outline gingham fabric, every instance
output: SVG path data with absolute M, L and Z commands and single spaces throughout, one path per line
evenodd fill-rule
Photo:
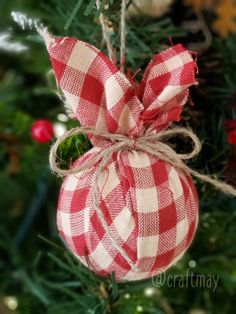
M 98 189 L 101 210 L 111 233 L 116 242 L 126 253 L 136 266 L 135 271 L 112 244 L 99 219 L 94 203 L 92 188 L 99 162 L 91 168 L 74 175 L 68 175 L 64 180 L 60 193 L 57 214 L 57 225 L 60 234 L 71 251 L 81 262 L 99 275 L 108 275 L 114 271 L 117 280 L 140 280 L 156 275 L 166 270 L 182 256 L 189 246 L 196 230 L 198 219 L 198 198 L 192 179 L 184 172 L 148 153 L 135 150 L 129 150 L 113 153 L 99 178 Z M 82 125 L 114 133 L 124 134 L 133 138 L 143 134 L 151 126 L 155 132 L 166 127 L 173 121 L 179 121 L 182 108 L 188 98 L 188 86 L 196 84 L 195 77 L 196 65 L 190 52 L 180 45 L 174 46 L 155 56 L 146 69 L 142 82 L 136 88 L 103 53 L 91 45 L 72 38 L 57 38 L 47 35 L 46 42 L 52 64 L 60 87 L 65 97 L 65 101 L 71 117 L 79 120 Z M 112 145 L 111 141 L 94 136 L 89 136 L 94 147 L 74 163 L 73 168 L 81 165 L 106 147 Z

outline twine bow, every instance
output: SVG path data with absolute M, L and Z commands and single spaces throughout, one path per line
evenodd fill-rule
M 123 150 L 136 150 L 143 151 L 155 156 L 161 160 L 165 161 L 191 175 L 201 180 L 211 184 L 229 196 L 236 196 L 236 189 L 230 185 L 213 178 L 208 175 L 202 174 L 197 171 L 192 169 L 182 161 L 191 159 L 197 156 L 201 149 L 201 142 L 191 129 L 189 129 L 182 127 L 175 127 L 166 130 L 162 130 L 155 134 L 146 134 L 135 139 L 130 138 L 124 135 L 111 133 L 97 130 L 93 128 L 80 126 L 69 130 L 54 143 L 50 151 L 49 160 L 52 171 L 61 176 L 78 173 L 94 166 L 96 163 L 100 161 L 100 170 L 97 176 L 99 176 L 103 169 L 105 164 L 108 160 L 112 153 Z M 99 152 L 96 157 L 80 166 L 80 167 L 68 169 L 61 169 L 58 164 L 57 159 L 57 151 L 60 144 L 69 138 L 76 135 L 81 134 L 81 133 L 90 134 L 110 140 L 114 143 L 111 146 Z M 193 148 L 191 152 L 182 154 L 176 153 L 174 149 L 167 143 L 162 141 L 168 138 L 172 137 L 177 135 L 181 135 L 192 140 L 193 144 Z
M 191 129 L 189 129 L 182 127 L 176 127 L 164 130 L 162 130 L 155 134 L 146 133 L 146 134 L 135 139 L 130 138 L 124 135 L 118 134 L 114 134 L 102 131 L 97 131 L 96 129 L 87 127 L 77 127 L 68 131 L 54 143 L 50 151 L 49 160 L 52 171 L 62 176 L 79 173 L 87 169 L 90 169 L 99 162 L 93 184 L 93 191 L 94 205 L 103 227 L 115 247 L 119 252 L 127 261 L 131 265 L 132 269 L 138 271 L 137 267 L 113 237 L 103 215 L 100 205 L 98 190 L 98 181 L 101 174 L 109 161 L 110 157 L 112 153 L 124 150 L 131 150 L 142 151 L 155 156 L 159 159 L 169 163 L 175 167 L 184 171 L 186 174 L 191 175 L 203 181 L 211 184 L 223 192 L 231 196 L 236 196 L 236 189 L 228 184 L 215 179 L 208 175 L 202 174 L 197 171 L 192 169 L 185 164 L 183 160 L 188 160 L 197 156 L 201 149 L 201 144 L 198 138 Z M 57 150 L 61 143 L 71 137 L 82 133 L 87 134 L 92 134 L 99 137 L 111 140 L 111 146 L 102 150 L 92 159 L 82 164 L 81 166 L 69 169 L 61 169 L 57 161 Z M 183 154 L 176 153 L 175 151 L 165 140 L 176 135 L 180 135 L 191 139 L 193 143 L 193 148 L 191 152 Z

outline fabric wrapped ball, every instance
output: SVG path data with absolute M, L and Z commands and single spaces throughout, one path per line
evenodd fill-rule
M 192 241 L 198 221 L 198 202 L 194 184 L 188 174 L 142 149 L 135 149 L 135 145 L 107 155 L 105 166 L 99 155 L 99 161 L 91 167 L 72 175 L 65 177 L 60 194 L 57 215 L 57 223 L 60 234 L 71 251 L 81 262 L 99 275 L 108 275 L 115 271 L 116 280 L 139 280 L 154 276 L 164 271 L 181 257 Z M 127 76 L 118 70 L 115 64 L 97 48 L 76 38 L 56 37 L 42 30 L 52 64 L 69 116 L 79 121 L 82 127 L 96 130 L 88 136 L 93 148 L 74 163 L 73 167 L 78 167 L 93 158 L 120 143 L 112 139 L 110 135 L 122 136 L 134 143 L 138 139 L 167 129 L 174 122 L 178 122 L 183 108 L 189 96 L 189 87 L 196 84 L 195 73 L 197 68 L 193 52 L 189 51 L 179 44 L 171 47 L 153 57 L 146 69 L 140 82 L 135 82 L 134 77 Z M 101 137 L 102 132 L 108 133 L 108 137 Z
M 176 169 L 170 164 L 144 152 L 132 150 L 113 153 L 113 155 L 99 177 L 98 190 L 101 210 L 110 232 L 117 243 L 125 252 L 136 267 L 135 271 L 113 244 L 102 225 L 94 204 L 93 193 L 93 183 L 99 163 L 92 168 L 75 175 L 70 175 L 65 178 L 60 194 L 57 215 L 57 225 L 61 236 L 73 254 L 86 266 L 98 274 L 104 276 L 115 272 L 116 280 L 136 280 L 145 279 L 156 275 L 164 271 L 180 259 L 191 243 L 196 230 L 198 219 L 198 200 L 195 188 L 191 178 L 182 171 Z M 100 149 L 94 148 L 75 162 L 74 167 L 78 167 L 95 156 Z

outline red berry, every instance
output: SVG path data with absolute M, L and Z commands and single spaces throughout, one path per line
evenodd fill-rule
M 48 142 L 54 137 L 54 132 L 52 123 L 48 120 L 38 120 L 33 123 L 31 130 L 32 137 L 39 143 L 43 143 Z
M 236 119 L 232 119 L 234 120 L 227 120 L 225 121 L 225 125 L 228 130 L 236 129 Z
M 228 143 L 232 145 L 235 144 L 236 144 L 236 128 L 235 130 L 229 131 L 227 135 L 228 141 Z

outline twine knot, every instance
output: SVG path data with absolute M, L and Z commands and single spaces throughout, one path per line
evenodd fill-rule
M 113 152 L 124 150 L 138 150 L 143 151 L 171 164 L 175 167 L 184 171 L 188 174 L 198 178 L 203 181 L 210 183 L 226 194 L 233 196 L 236 196 L 236 189 L 228 184 L 215 179 L 208 175 L 202 174 L 192 169 L 185 164 L 183 161 L 191 159 L 197 156 L 201 149 L 201 145 L 200 141 L 193 131 L 184 127 L 175 127 L 159 131 L 155 134 L 151 134 L 147 131 L 144 135 L 136 136 L 132 135 L 128 137 L 125 135 L 96 130 L 95 128 L 81 126 L 69 130 L 55 142 L 51 148 L 49 158 L 50 166 L 52 171 L 61 176 L 78 173 L 86 169 L 89 169 L 100 161 L 100 173 L 103 169 L 101 165 L 105 166 Z M 86 162 L 78 168 L 65 169 L 61 169 L 57 161 L 57 151 L 60 144 L 69 138 L 76 135 L 81 134 L 82 133 L 87 134 L 92 134 L 95 136 L 111 140 L 111 145 L 107 148 L 102 149 L 92 160 Z M 176 153 L 174 149 L 167 143 L 166 139 L 170 138 L 179 135 L 183 136 L 191 140 L 193 144 L 192 152 L 182 154 Z
M 129 139 L 128 146 L 131 150 L 136 150 L 137 148 L 137 139 L 139 139 L 135 136 L 131 135 L 128 139 Z

